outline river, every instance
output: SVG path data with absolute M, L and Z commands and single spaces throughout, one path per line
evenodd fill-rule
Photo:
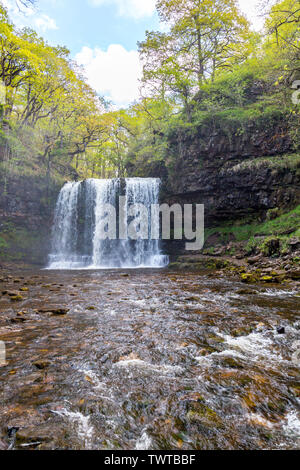
M 195 274 L 152 269 L 146 270 L 56 271 L 21 270 L 0 283 L 1 291 L 24 288 L 22 301 L 12 302 L 7 295 L 0 296 L 0 340 L 5 341 L 7 365 L 0 368 L 0 438 L 12 448 L 61 449 L 194 449 L 299 449 L 300 422 L 299 405 L 299 362 L 296 349 L 300 337 L 299 292 L 290 287 L 256 285 L 246 286 L 233 279 L 206 272 Z M 66 316 L 45 313 L 58 307 L 68 309 Z

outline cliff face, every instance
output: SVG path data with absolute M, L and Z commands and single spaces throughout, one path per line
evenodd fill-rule
M 55 182 L 48 185 L 46 179 L 38 177 L 24 176 L 11 176 L 7 177 L 0 173 L 0 262 L 21 261 L 43 265 L 46 263 L 49 246 L 53 213 L 57 197 L 60 187 Z
M 205 128 L 200 128 L 192 134 L 187 131 L 179 130 L 169 139 L 168 148 L 169 157 L 166 162 L 153 162 L 152 166 L 144 169 L 143 176 L 162 177 L 162 202 L 172 203 L 196 203 L 205 205 L 205 213 L 206 227 L 213 227 L 228 221 L 258 217 L 263 219 L 270 209 L 278 208 L 284 211 L 294 207 L 300 203 L 300 155 L 294 152 L 292 143 L 287 126 L 281 122 L 262 128 L 253 124 L 234 135 L 227 134 L 223 131 Z M 58 194 L 62 183 L 51 182 L 50 186 L 44 178 L 29 176 L 14 176 L 6 177 L 0 173 L 0 261 L 25 261 L 42 265 L 46 263 L 49 247 L 53 214 Z M 184 243 L 175 241 L 166 246 L 166 251 L 175 254 L 183 250 Z M 135 172 L 131 167 L 129 176 L 134 176 Z
M 229 136 L 223 133 L 214 133 L 207 128 L 204 133 L 200 128 L 196 135 L 191 136 L 184 132 L 180 132 L 170 140 L 169 147 L 171 156 L 166 166 L 149 170 L 149 176 L 156 176 L 152 173 L 158 170 L 163 181 L 163 199 L 169 203 L 197 203 L 205 204 L 206 216 L 206 224 L 215 225 L 223 221 L 243 218 L 253 214 L 260 215 L 275 207 L 286 208 L 294 206 L 300 201 L 300 156 L 293 153 L 293 146 L 286 126 L 282 123 L 278 123 L 270 128 L 258 129 L 251 125 L 246 128 L 242 135 Z

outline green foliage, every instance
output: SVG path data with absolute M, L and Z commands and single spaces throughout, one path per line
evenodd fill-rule
M 134 168 L 140 174 L 147 165 L 155 160 L 163 161 L 171 173 L 176 167 L 176 161 L 181 157 L 180 142 L 197 137 L 197 142 L 201 141 L 201 136 L 214 134 L 225 135 L 230 142 L 236 137 L 273 127 L 286 121 L 296 151 L 300 144 L 299 124 L 300 114 L 300 105 L 293 105 L 291 85 L 294 79 L 299 79 L 299 15 L 295 13 L 297 0 L 278 1 L 271 9 L 267 17 L 266 24 L 269 34 L 265 36 L 249 32 L 246 25 L 240 31 L 243 38 L 247 37 L 247 45 L 241 40 L 239 50 L 232 49 L 233 56 L 228 55 L 229 62 L 214 70 L 210 64 L 213 57 L 212 50 L 208 54 L 209 39 L 202 48 L 197 45 L 197 34 L 205 31 L 209 37 L 215 26 L 222 21 L 222 15 L 226 10 L 230 2 L 225 2 L 220 9 L 220 15 L 207 15 L 208 9 L 217 7 L 217 2 L 200 1 L 183 2 L 179 0 L 159 0 L 158 5 L 158 12 L 169 29 L 165 33 L 157 32 L 147 32 L 145 41 L 139 44 L 141 56 L 144 66 L 144 81 L 147 91 L 157 103 L 167 103 L 172 110 L 167 119 L 158 121 L 150 115 L 146 116 L 149 131 L 155 123 L 155 138 L 151 132 L 145 134 L 143 124 L 130 147 L 127 160 L 130 168 Z M 237 13 L 232 7 L 227 26 Z M 222 37 L 217 37 L 217 41 L 222 42 Z M 289 163 L 294 166 L 291 156 Z
M 243 162 L 236 165 L 230 168 L 230 172 L 231 171 L 237 172 L 245 170 L 251 170 L 263 168 L 278 169 L 287 169 L 293 171 L 295 171 L 300 168 L 300 153 L 294 153 L 296 154 L 286 155 L 286 154 L 278 156 L 272 157 L 262 157 L 250 160 L 248 159 Z
M 287 121 L 296 152 L 300 145 L 299 130 L 300 106 L 292 103 L 291 81 L 298 78 L 299 64 L 299 19 L 296 0 L 277 1 L 270 10 L 266 20 L 267 35 L 263 36 L 250 31 L 248 23 L 239 11 L 235 0 L 189 0 L 158 0 L 156 9 L 166 27 L 165 32 L 146 31 L 146 38 L 139 45 L 143 67 L 143 92 L 146 96 L 125 110 L 115 111 L 86 84 L 81 71 L 73 62 L 67 49 L 59 46 L 52 47 L 31 29 L 17 30 L 10 20 L 5 9 L 0 6 L 0 75 L 6 86 L 6 104 L 0 109 L 0 171 L 5 174 L 46 175 L 48 179 L 68 179 L 94 177 L 106 177 L 153 174 L 165 166 L 171 173 L 176 170 L 176 162 L 181 157 L 184 140 L 196 138 L 201 141 L 202 136 L 216 133 L 230 140 Z M 297 167 L 296 158 L 285 158 L 286 165 Z M 269 160 L 248 163 L 255 165 L 270 164 Z
M 273 241 L 279 240 L 279 249 L 281 254 L 287 253 L 288 249 L 288 242 L 291 237 L 300 237 L 300 204 L 295 209 L 287 213 L 283 213 L 277 217 L 271 220 L 267 220 L 262 223 L 254 220 L 251 224 L 245 220 L 233 221 L 229 221 L 222 226 L 213 228 L 206 230 L 205 235 L 206 240 L 214 234 L 218 234 L 224 244 L 233 238 L 238 242 L 247 242 L 245 246 L 249 256 L 257 249 L 268 256 L 270 247 Z
M 300 226 L 300 205 L 293 210 L 285 214 L 283 214 L 277 218 L 273 220 L 267 221 L 259 226 L 256 232 L 257 234 L 266 235 L 268 234 L 279 235 L 283 234 L 289 231 L 294 232 L 298 231 Z
M 237 63 L 241 62 L 249 53 L 249 46 L 252 36 L 249 31 L 247 21 L 239 11 L 236 0 L 196 0 L 189 2 L 182 0 L 158 0 L 157 6 L 158 13 L 161 19 L 166 25 L 167 32 L 146 32 L 146 40 L 138 44 L 144 67 L 144 73 L 143 80 L 147 87 L 152 89 L 153 96 L 165 99 L 167 95 L 172 95 L 184 103 L 188 119 L 190 114 L 190 99 L 197 89 L 210 78 L 214 80 L 218 72 L 228 67 L 232 68 Z
M 6 10 L 0 5 L 0 77 L 5 86 L 5 104 L 2 108 L 0 128 L 2 172 L 15 173 L 20 167 L 26 172 L 46 174 L 48 179 L 58 174 L 68 177 L 76 176 L 80 157 L 89 160 L 90 153 L 94 154 L 95 149 L 102 140 L 108 138 L 105 116 L 106 104 L 85 82 L 76 64 L 72 61 L 68 49 L 61 47 L 51 47 L 31 29 L 17 30 L 9 20 Z
M 237 222 L 231 221 L 222 226 L 209 229 L 206 233 L 206 238 L 214 233 L 218 233 L 229 239 L 230 235 L 234 235 L 235 241 L 243 241 L 248 240 L 251 244 L 251 239 L 255 236 L 269 236 L 273 235 L 278 236 L 288 233 L 289 236 L 294 236 L 298 234 L 300 226 L 300 204 L 296 208 L 286 213 L 279 216 L 272 220 L 268 220 L 262 223 L 255 221 L 251 223 L 241 220 Z

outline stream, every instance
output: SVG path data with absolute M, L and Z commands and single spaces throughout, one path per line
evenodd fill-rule
M 22 270 L 0 283 L 0 291 L 25 288 L 20 302 L 12 302 L 7 295 L 0 296 L 0 340 L 5 342 L 7 364 L 0 368 L 0 440 L 14 449 L 79 449 L 142 450 L 265 449 L 300 449 L 300 428 L 299 345 L 300 335 L 299 290 L 286 286 L 245 285 L 233 279 L 206 272 L 194 274 L 155 269 L 121 270 L 52 271 Z M 67 315 L 55 315 L 47 312 L 58 307 L 69 309 Z

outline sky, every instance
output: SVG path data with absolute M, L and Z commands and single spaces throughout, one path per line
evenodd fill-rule
M 17 27 L 29 26 L 34 29 L 52 45 L 65 45 L 70 51 L 72 56 L 84 69 L 86 78 L 90 85 L 102 96 L 111 101 L 116 108 L 125 107 L 139 97 L 139 80 L 141 76 L 141 67 L 137 50 L 137 42 L 144 39 L 146 30 L 160 30 L 161 26 L 155 9 L 156 0 L 37 0 L 36 7 L 21 10 L 16 6 L 17 0 L 0 0 L 8 9 L 12 20 Z M 260 15 L 259 0 L 239 0 L 241 9 L 252 23 L 256 31 L 262 27 L 263 21 Z

